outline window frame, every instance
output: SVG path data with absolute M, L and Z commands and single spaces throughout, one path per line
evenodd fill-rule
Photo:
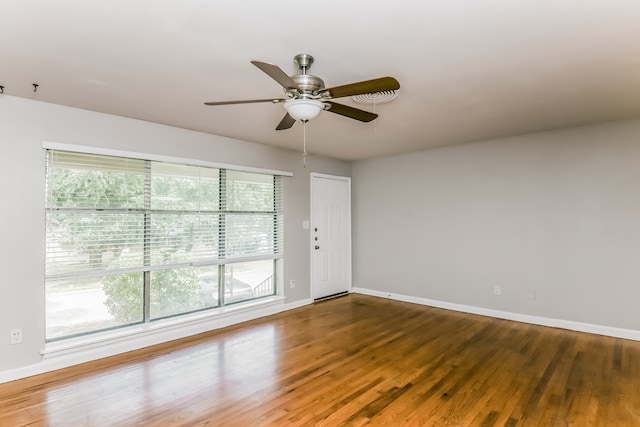
M 219 169 L 220 176 L 226 175 L 227 171 L 245 172 L 272 175 L 274 182 L 274 192 L 279 191 L 278 195 L 274 195 L 274 221 L 280 222 L 279 226 L 274 222 L 274 230 L 279 229 L 278 243 L 280 247 L 275 249 L 273 255 L 263 256 L 254 256 L 227 258 L 223 255 L 216 260 L 211 260 L 207 263 L 194 263 L 190 266 L 217 266 L 218 272 L 218 306 L 203 309 L 208 311 L 230 306 L 233 302 L 224 304 L 225 270 L 229 266 L 246 262 L 273 259 L 273 296 L 278 297 L 282 289 L 280 273 L 284 257 L 284 252 L 282 245 L 284 238 L 284 204 L 281 200 L 275 207 L 276 199 L 283 197 L 283 184 L 281 180 L 281 176 L 292 176 L 291 172 L 234 165 L 168 156 L 162 156 L 92 147 L 53 143 L 43 143 L 43 149 L 50 150 L 99 155 L 142 160 L 149 162 L 162 162 Z M 151 278 L 152 272 L 164 269 L 174 269 L 179 266 L 166 265 L 159 267 L 148 265 L 146 258 L 144 268 L 140 270 L 143 274 L 143 320 L 107 328 L 101 328 L 74 334 L 51 338 L 46 336 L 46 343 L 97 334 L 114 329 L 121 329 L 142 324 L 147 324 L 171 317 L 185 317 L 199 310 L 195 310 L 178 313 L 168 316 L 152 318 L 150 310 L 151 304 Z M 219 202 L 223 202 L 223 182 L 219 182 Z M 221 203 L 219 209 L 222 220 L 226 212 Z M 111 272 L 93 273 L 94 277 L 112 274 Z M 144 216 L 148 215 L 148 205 L 145 205 Z M 147 218 L 144 222 L 144 230 L 148 230 Z M 253 301 L 256 299 L 246 299 L 238 303 Z M 45 276 L 45 286 L 51 277 Z M 146 249 L 144 249 L 147 258 Z

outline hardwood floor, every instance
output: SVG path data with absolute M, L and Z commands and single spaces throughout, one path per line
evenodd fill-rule
M 368 425 L 401 426 L 640 426 L 640 342 L 543 327 L 448 311 L 361 295 L 348 295 L 266 318 L 193 337 L 6 384 L 0 384 L 0 426 L 257 426 Z

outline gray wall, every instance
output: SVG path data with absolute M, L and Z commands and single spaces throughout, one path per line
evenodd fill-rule
M 560 130 L 429 150 L 405 155 L 355 162 L 352 169 L 353 191 L 353 286 L 376 291 L 488 309 L 640 331 L 639 303 L 640 299 L 640 120 Z M 502 288 L 502 295 L 493 295 L 496 284 Z M 530 299 L 534 291 L 537 299 Z
M 0 193 L 1 197 L 0 222 L 2 249 L 0 260 L 0 371 L 31 365 L 38 362 L 44 345 L 44 162 L 43 141 L 73 144 L 206 160 L 210 161 L 290 171 L 295 175 L 284 179 L 285 215 L 285 250 L 284 281 L 296 280 L 296 288 L 284 287 L 287 304 L 310 298 L 310 243 L 308 230 L 302 230 L 302 222 L 309 219 L 309 173 L 314 172 L 350 176 L 351 164 L 310 155 L 307 168 L 302 168 L 302 157 L 301 153 L 135 120 L 2 95 L 0 99 L 0 148 Z M 18 327 L 23 329 L 23 344 L 10 346 L 9 330 Z

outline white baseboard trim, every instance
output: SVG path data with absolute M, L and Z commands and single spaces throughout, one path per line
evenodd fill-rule
M 373 290 L 359 287 L 354 287 L 351 292 L 423 305 L 467 313 L 474 314 L 538 325 L 558 328 L 601 335 L 640 341 L 640 331 L 572 321 L 516 313 L 440 301 L 398 294 Z
M 145 324 L 58 342 L 48 343 L 42 353 L 42 360 L 35 364 L 0 372 L 0 384 L 80 364 L 166 342 L 199 334 L 301 307 L 313 303 L 313 299 L 305 299 L 286 304 L 285 298 L 277 297 L 269 300 L 261 300 L 251 304 L 232 306 L 213 312 L 204 312 Z

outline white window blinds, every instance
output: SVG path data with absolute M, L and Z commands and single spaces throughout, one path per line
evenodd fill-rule
M 55 150 L 47 150 L 46 237 L 46 275 L 49 279 L 110 274 L 192 266 L 217 265 L 236 260 L 278 259 L 282 252 L 282 200 L 280 176 L 193 165 Z

